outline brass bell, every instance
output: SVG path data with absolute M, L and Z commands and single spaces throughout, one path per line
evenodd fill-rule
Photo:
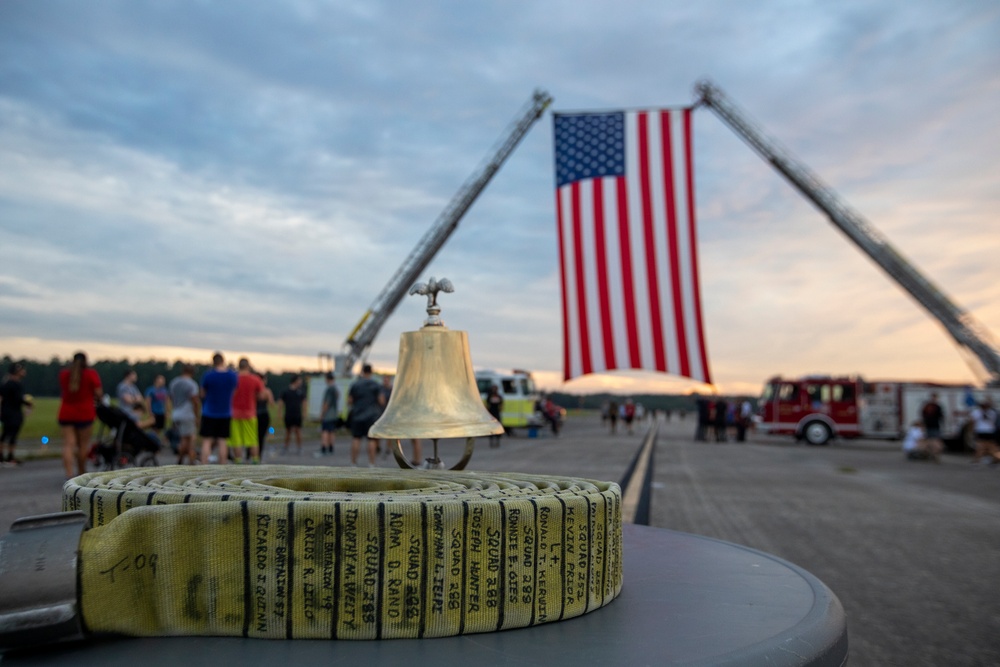
M 426 460 L 429 467 L 443 467 L 437 452 L 437 439 L 466 437 L 466 446 L 462 459 L 451 469 L 462 470 L 471 458 L 475 437 L 503 433 L 503 426 L 486 410 L 477 387 L 471 360 L 466 332 L 447 330 L 439 316 L 437 293 L 454 291 L 452 284 L 446 278 L 438 281 L 431 277 L 429 282 L 415 285 L 409 292 L 428 296 L 427 319 L 419 331 L 405 332 L 401 335 L 396 378 L 389 401 L 382 415 L 371 427 L 368 437 L 396 440 L 393 452 L 400 467 L 413 468 L 402 452 L 401 439 L 430 438 L 434 444 L 434 457 Z

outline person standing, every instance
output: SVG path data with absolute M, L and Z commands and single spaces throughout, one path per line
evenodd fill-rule
M 173 426 L 177 431 L 180 440 L 178 448 L 178 464 L 190 463 L 194 464 L 197 458 L 194 449 L 194 441 L 198 428 L 201 404 L 198 383 L 193 379 L 194 367 L 190 364 L 184 364 L 180 375 L 171 381 L 168 388 L 172 409 L 171 413 Z
M 66 479 L 72 478 L 75 469 L 77 476 L 86 473 L 86 459 L 94 420 L 96 419 L 96 404 L 102 397 L 102 384 L 98 373 L 93 369 L 88 367 L 86 355 L 82 352 L 76 352 L 70 365 L 59 372 L 60 398 L 60 405 L 57 417 L 63 440 L 62 456 Z
M 713 405 L 712 422 L 714 429 L 716 442 L 727 442 L 727 419 L 728 403 L 723 399 L 717 399 Z
M 352 465 L 357 465 L 357 460 L 360 449 L 360 441 L 362 437 L 368 438 L 368 455 L 370 467 L 375 467 L 376 453 L 379 440 L 368 437 L 368 431 L 380 415 L 384 406 L 384 399 L 379 383 L 372 378 L 372 367 L 368 364 L 364 364 L 362 368 L 362 376 L 351 385 L 348 396 L 348 402 L 351 407 L 349 419 L 352 436 L 351 461 Z
M 263 393 L 258 398 L 256 407 L 258 424 L 257 429 L 257 439 L 259 455 L 262 461 L 264 456 L 264 449 L 267 437 L 270 432 L 271 417 L 270 413 L 270 409 L 275 403 L 273 393 L 267 385 L 267 377 L 260 373 L 255 373 L 261 380 L 264 387 Z
M 170 400 L 164 375 L 157 375 L 152 386 L 148 387 L 144 395 L 145 396 L 147 412 L 153 417 L 154 421 L 152 428 L 158 435 L 165 427 L 168 405 Z
M 23 380 L 27 373 L 24 364 L 14 362 L 10 366 L 6 380 L 0 387 L 0 461 L 2 465 L 11 467 L 19 465 L 19 461 L 15 458 L 15 450 L 17 438 L 24 421 L 24 408 L 30 408 L 32 404 L 30 398 L 24 393 Z
M 634 402 L 631 398 L 627 398 L 622 409 L 622 416 L 629 436 L 633 434 L 633 422 L 635 418 L 636 411 Z
M 696 393 L 695 394 L 695 407 L 697 415 L 695 437 L 695 441 L 702 442 L 707 442 L 708 428 L 711 422 L 711 405 L 708 399 Z
M 263 395 L 264 387 L 262 380 L 252 372 L 248 358 L 239 359 L 238 365 L 237 384 L 231 400 L 231 434 L 230 445 L 234 455 L 234 461 L 241 462 L 260 463 L 257 416 L 257 400 Z
M 231 422 L 231 400 L 237 384 L 237 375 L 234 370 L 225 366 L 224 357 L 219 351 L 213 355 L 213 368 L 204 375 L 201 382 L 202 414 L 200 433 L 202 440 L 201 463 L 208 464 L 213 447 L 218 448 L 218 463 L 225 464 L 228 458 L 227 440 L 230 436 Z
M 560 437 L 560 429 L 562 424 L 563 412 L 563 408 L 555 403 L 548 394 L 545 398 L 543 406 L 545 417 L 549 422 L 552 433 L 554 437 Z
M 326 384 L 321 407 L 321 447 L 320 456 L 330 455 L 334 454 L 335 433 L 340 424 L 339 419 L 339 391 L 335 383 L 335 375 L 331 372 L 327 372 L 325 376 Z
M 502 413 L 504 401 L 503 397 L 499 392 L 498 386 L 494 384 L 489 387 L 489 392 L 486 399 L 486 408 L 493 418 L 502 424 Z M 489 437 L 489 447 L 499 447 L 501 443 L 501 434 L 491 434 Z
M 929 400 L 921 407 L 921 420 L 924 430 L 924 439 L 928 441 L 933 441 L 930 445 L 930 449 L 940 451 L 943 447 L 943 441 L 941 435 L 941 431 L 944 418 L 944 412 L 938 401 L 938 397 L 937 393 L 931 393 Z
M 302 433 L 303 415 L 306 396 L 302 388 L 302 379 L 300 375 L 295 374 L 291 377 L 289 386 L 281 395 L 280 399 L 282 406 L 283 420 L 285 428 L 284 453 L 288 453 L 293 434 L 295 439 L 297 448 L 297 454 L 301 455 L 302 445 Z
M 746 442 L 746 433 L 752 422 L 752 417 L 753 409 L 750 401 L 744 398 L 740 403 L 736 417 L 736 427 L 737 431 L 736 438 L 738 442 Z
M 140 416 L 138 407 L 146 405 L 142 394 L 136 385 L 137 375 L 133 369 L 127 369 L 116 388 L 116 397 L 118 401 L 118 407 L 131 419 L 135 422 L 139 421 Z

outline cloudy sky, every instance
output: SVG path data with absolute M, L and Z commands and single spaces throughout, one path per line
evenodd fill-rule
M 0 16 L 0 352 L 43 359 L 84 349 L 93 357 L 206 359 L 213 349 L 246 355 L 270 370 L 318 368 L 317 352 L 334 352 L 454 194 L 487 155 L 536 87 L 551 93 L 556 111 L 689 105 L 696 80 L 709 76 L 782 144 L 814 170 L 947 294 L 991 331 L 1000 333 L 1000 122 L 1000 6 L 996 2 L 929 0 L 598 2 L 593 0 L 476 2 L 203 2 L 4 0 Z M 706 108 L 696 112 L 695 152 L 703 298 L 711 369 L 721 391 L 755 391 L 772 374 L 859 373 L 870 378 L 977 379 L 946 333 Z M 620 374 L 559 384 L 562 358 L 550 115 L 535 125 L 426 272 L 455 282 L 456 292 L 441 299 L 449 327 L 468 331 L 476 367 L 532 369 L 552 388 L 684 391 L 703 387 L 672 376 Z M 410 297 L 392 315 L 370 353 L 376 367 L 394 367 L 399 333 L 420 326 L 424 300 Z

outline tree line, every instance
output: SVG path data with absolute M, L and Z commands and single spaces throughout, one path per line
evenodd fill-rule
M 613 402 L 620 404 L 627 398 L 631 398 L 636 404 L 641 404 L 648 410 L 656 410 L 678 412 L 691 412 L 695 409 L 694 397 L 690 395 L 676 394 L 637 394 L 621 395 L 606 393 L 598 393 L 581 395 L 556 392 L 548 393 L 554 402 L 562 407 L 570 409 L 598 410 L 608 403 Z
M 123 359 L 91 361 L 90 366 L 95 369 L 101 378 L 105 393 L 113 396 L 117 385 L 122 379 L 128 370 L 134 370 L 138 375 L 137 386 L 143 391 L 152 384 L 157 375 L 163 375 L 168 381 L 180 375 L 183 367 L 188 362 L 178 361 L 149 360 L 132 362 Z M 71 358 L 64 359 L 54 356 L 47 362 L 27 359 L 16 359 L 5 353 L 0 360 L 0 378 L 6 375 L 12 363 L 22 363 L 28 372 L 23 382 L 25 392 L 40 397 L 59 397 L 61 393 L 58 378 L 60 370 L 69 365 Z M 294 372 L 274 373 L 262 373 L 273 393 L 278 396 L 286 389 Z M 193 364 L 196 380 L 212 366 L 206 364 Z

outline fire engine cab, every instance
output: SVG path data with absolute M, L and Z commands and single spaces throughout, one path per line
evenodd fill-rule
M 775 377 L 767 381 L 758 405 L 757 428 L 762 433 L 791 435 L 812 445 L 827 444 L 832 437 L 900 439 L 909 425 L 920 418 L 923 406 L 934 396 L 943 409 L 942 436 L 945 440 L 964 441 L 969 412 L 979 402 L 988 398 L 996 405 L 1000 404 L 1000 389 L 977 389 L 970 386 L 924 382 L 883 381 L 869 382 L 857 377 L 806 376 L 798 379 Z

